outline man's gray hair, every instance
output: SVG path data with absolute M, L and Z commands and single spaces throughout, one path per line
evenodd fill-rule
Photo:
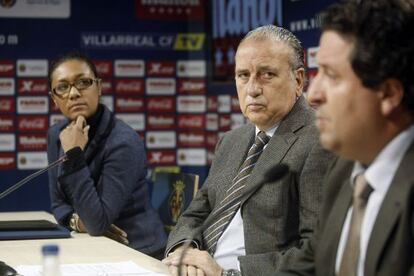
M 289 46 L 291 47 L 293 54 L 291 61 L 291 65 L 293 70 L 300 68 L 304 68 L 304 52 L 300 42 L 293 33 L 281 27 L 273 25 L 266 25 L 257 28 L 247 33 L 245 37 L 241 41 L 239 45 L 241 45 L 244 41 L 252 39 L 255 40 L 271 39 L 275 41 L 285 42 Z

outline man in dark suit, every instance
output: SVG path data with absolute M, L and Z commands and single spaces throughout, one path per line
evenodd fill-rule
M 219 141 L 209 175 L 201 190 L 179 220 L 175 230 L 170 234 L 167 250 L 168 257 L 164 260 L 173 274 L 177 274 L 177 266 L 183 264 L 182 271 L 191 275 L 262 275 L 283 267 L 289 267 L 291 260 L 311 234 L 315 226 L 319 207 L 321 187 L 321 179 L 333 157 L 319 145 L 316 127 L 314 125 L 314 112 L 308 105 L 302 95 L 304 78 L 303 49 L 295 36 L 285 29 L 270 25 L 258 28 L 247 34 L 238 47 L 236 55 L 235 78 L 241 110 L 251 123 L 226 133 Z M 267 179 L 264 174 L 282 163 L 287 164 L 291 170 L 281 179 Z M 185 240 L 191 240 L 193 247 L 186 251 L 181 261 L 182 245 Z M 234 195 L 239 195 L 238 200 L 232 200 Z
M 369 1 L 351 1 L 334 5 L 328 9 L 322 20 L 322 33 L 317 59 L 320 69 L 309 90 L 309 99 L 317 108 L 317 126 L 320 131 L 320 139 L 324 147 L 351 161 L 339 160 L 329 171 L 326 178 L 326 191 L 319 224 L 315 234 L 298 257 L 295 267 L 277 275 L 335 275 L 382 276 L 414 275 L 414 178 L 413 174 L 414 154 L 414 88 L 412 75 L 414 71 L 414 1 L 373 0 Z

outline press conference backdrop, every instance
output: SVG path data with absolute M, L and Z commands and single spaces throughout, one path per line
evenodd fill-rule
M 34 171 L 47 165 L 46 134 L 48 127 L 63 118 L 48 96 L 47 81 L 47 72 L 50 60 L 71 50 L 85 51 L 93 60 L 103 81 L 103 91 L 102 102 L 139 133 L 145 143 L 149 166 L 180 166 L 182 171 L 200 174 L 201 182 L 206 178 L 218 137 L 226 131 L 245 123 L 239 108 L 233 80 L 234 52 L 241 37 L 249 30 L 260 25 L 273 23 L 288 28 L 302 40 L 306 49 L 309 78 L 315 75 L 316 67 L 314 58 L 318 41 L 319 12 L 334 0 L 189 0 L 175 1 L 144 0 L 126 1 L 17 0 L 13 1 L 0 1 L 0 190 L 3 190 Z M 39 177 L 19 190 L 0 201 L 0 211 L 23 210 L 51 210 L 46 174 Z

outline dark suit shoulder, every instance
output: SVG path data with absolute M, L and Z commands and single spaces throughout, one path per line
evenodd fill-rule
M 329 168 L 324 178 L 324 182 L 323 186 L 325 190 L 324 189 L 323 195 L 325 199 L 325 203 L 333 204 L 335 200 L 340 192 L 344 181 L 350 178 L 354 164 L 355 162 L 339 158 L 336 158 L 335 160 Z

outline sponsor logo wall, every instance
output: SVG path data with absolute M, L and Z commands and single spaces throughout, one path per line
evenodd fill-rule
M 219 134 L 243 124 L 245 120 L 238 107 L 237 97 L 228 95 L 206 96 L 206 60 L 154 60 L 132 59 L 95 59 L 95 63 L 99 74 L 103 81 L 103 95 L 100 101 L 115 112 L 116 116 L 129 125 L 140 134 L 146 146 L 149 166 L 171 165 L 202 166 L 210 165 L 211 160 L 210 156 L 214 150 Z M 48 95 L 47 74 L 49 63 L 48 59 L 18 59 L 16 60 L 0 60 L 0 169 L 15 169 L 22 170 L 43 168 L 47 163 L 47 129 L 64 118 Z
M 181 166 L 184 171 L 199 174 L 201 184 L 207 175 L 217 141 L 225 131 L 239 126 L 246 122 L 241 113 L 234 85 L 234 54 L 238 41 L 250 29 L 260 25 L 277 22 L 290 29 L 300 38 L 305 48 L 317 46 L 318 13 L 330 0 L 308 1 L 300 0 L 183 0 L 85 1 L 56 0 L 52 1 L 3 1 L 0 10 L 0 191 L 28 175 L 30 170 L 44 167 L 47 163 L 47 128 L 64 118 L 48 96 L 47 75 L 51 59 L 73 50 L 85 52 L 93 59 L 102 82 L 102 102 L 138 133 L 146 145 L 147 160 L 150 166 Z M 47 183 L 47 173 L 35 179 L 15 194 L 0 202 L 0 210 L 50 210 Z M 317 49 L 312 47 L 309 51 L 309 80 L 316 72 L 314 57 Z M 99 12 L 90 12 L 99 7 Z M 31 200 L 15 200 L 22 198 Z

